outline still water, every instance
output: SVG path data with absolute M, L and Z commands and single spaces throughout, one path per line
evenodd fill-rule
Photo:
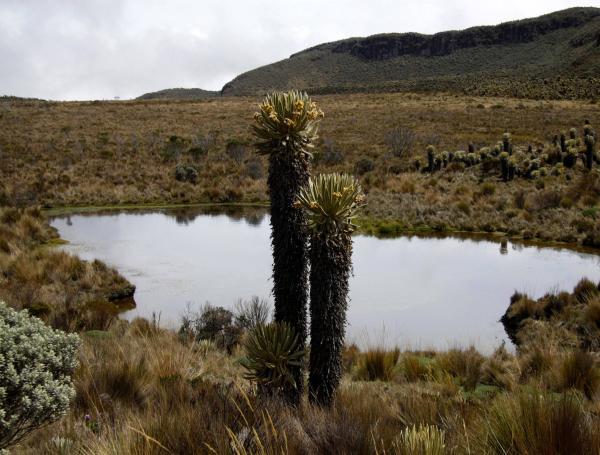
M 438 238 L 401 237 L 384 239 L 359 235 L 354 238 L 354 273 L 350 287 L 348 340 L 363 346 L 383 342 L 411 348 L 444 348 L 474 344 L 478 349 L 488 352 L 507 339 L 499 321 L 515 289 L 538 297 L 551 290 L 570 290 L 583 275 L 595 281 L 600 280 L 600 256 L 566 249 L 543 248 L 484 240 L 471 240 L 452 237 Z M 247 299 L 254 295 L 272 301 L 270 230 L 268 213 L 261 209 L 220 209 L 194 208 L 145 212 L 134 211 L 115 213 L 85 214 L 54 218 L 52 224 L 69 243 L 64 249 L 85 259 L 99 259 L 116 268 L 137 287 L 135 298 L 137 308 L 126 313 L 125 317 L 160 315 L 162 324 L 176 326 L 187 305 L 198 306 L 206 302 L 232 308 L 239 298 Z

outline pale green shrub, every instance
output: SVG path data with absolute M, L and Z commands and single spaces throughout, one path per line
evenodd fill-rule
M 400 455 L 442 455 L 447 452 L 445 451 L 444 432 L 435 426 L 425 425 L 421 425 L 418 427 L 414 426 L 405 428 L 396 439 L 393 446 L 393 453 Z
M 72 382 L 71 375 L 77 364 L 77 352 L 79 345 L 79 338 L 48 327 L 40 320 L 31 316 L 25 311 L 17 312 L 0 301 L 0 449 L 16 443 L 33 430 L 58 419 L 65 414 L 75 393 Z

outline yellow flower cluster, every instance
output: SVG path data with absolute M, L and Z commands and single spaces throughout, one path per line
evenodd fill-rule
M 260 109 L 268 115 L 274 112 L 274 109 L 272 105 L 268 103 L 262 103 L 264 104 L 260 105 Z
M 264 103 L 259 106 L 259 107 L 262 112 L 263 113 L 267 115 L 272 121 L 278 122 L 280 120 L 279 119 L 272 105 L 268 103 Z M 261 117 L 261 113 L 256 113 L 254 114 L 254 118 L 258 121 Z
M 294 103 L 291 118 L 285 117 L 287 118 L 280 119 L 273 105 L 267 102 L 265 102 L 259 105 L 260 111 L 254 114 L 254 119 L 258 122 L 262 117 L 266 116 L 272 121 L 276 123 L 282 122 L 289 129 L 293 129 L 298 123 L 299 119 L 305 116 L 310 121 L 324 117 L 324 113 L 317 107 L 316 103 L 312 102 L 309 103 L 308 108 L 303 100 L 296 100 Z
M 318 108 L 315 102 L 311 102 L 309 108 L 307 112 L 307 116 L 309 120 L 314 120 L 318 118 L 322 118 L 325 116 L 324 115 L 323 111 Z
M 333 195 L 335 198 L 340 198 L 342 197 L 342 193 L 340 192 L 334 192 Z

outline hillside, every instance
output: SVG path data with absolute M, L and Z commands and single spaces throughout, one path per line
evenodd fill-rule
M 457 91 L 474 95 L 491 95 L 533 98 L 595 98 L 600 96 L 600 8 L 571 8 L 535 18 L 504 23 L 494 26 L 480 26 L 458 31 L 448 31 L 430 35 L 411 33 L 374 35 L 364 38 L 353 38 L 319 45 L 294 54 L 287 59 L 243 73 L 224 86 L 222 95 L 257 95 L 269 90 L 297 88 L 316 93 L 333 93 L 349 91 Z
M 153 92 L 146 93 L 135 99 L 142 100 L 146 100 L 159 99 L 163 100 L 167 99 L 180 100 L 184 99 L 187 100 L 193 100 L 210 98 L 221 95 L 218 91 L 210 91 L 197 88 L 171 88 Z

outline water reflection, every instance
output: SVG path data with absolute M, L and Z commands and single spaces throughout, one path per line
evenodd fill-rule
M 508 241 L 504 239 L 505 240 L 501 240 L 500 245 L 500 254 L 504 255 L 508 254 Z
M 491 350 L 506 338 L 499 321 L 515 289 L 537 297 L 554 288 L 569 289 L 584 275 L 598 282 L 600 278 L 600 258 L 588 252 L 533 246 L 502 240 L 415 236 L 383 239 L 357 235 L 354 248 L 354 276 L 350 282 L 349 337 L 362 344 L 367 332 L 372 341 L 385 328 L 389 342 L 425 348 L 474 343 L 482 350 Z M 272 285 L 269 217 L 265 208 L 249 207 L 239 210 L 228 208 L 195 207 L 175 210 L 119 212 L 109 214 L 81 215 L 54 219 L 52 223 L 70 244 L 64 248 L 87 259 L 98 258 L 116 267 L 137 286 L 136 297 L 138 307 L 127 316 L 161 314 L 163 321 L 177 322 L 188 302 L 199 304 L 207 302 L 231 308 L 237 300 L 255 295 L 268 299 Z

